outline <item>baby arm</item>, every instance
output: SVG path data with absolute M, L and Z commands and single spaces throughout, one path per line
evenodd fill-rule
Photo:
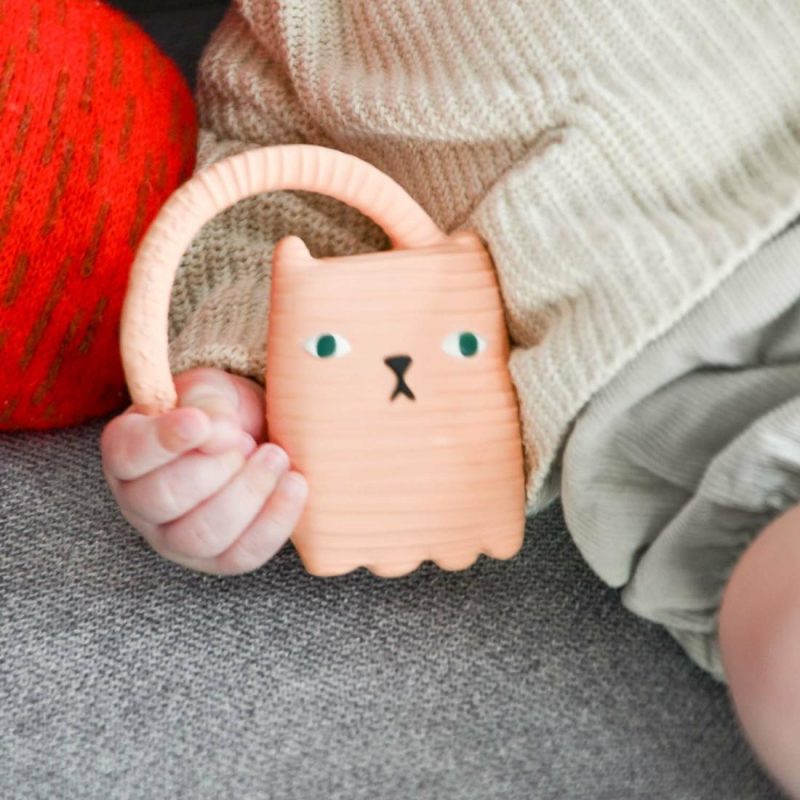
M 245 573 L 261 566 L 281 548 L 292 533 L 306 504 L 307 489 L 303 476 L 289 469 L 289 458 L 279 447 L 265 442 L 264 390 L 257 382 L 214 368 L 195 368 L 175 376 L 179 407 L 158 416 L 146 417 L 130 408 L 107 424 L 100 439 L 104 474 L 124 516 L 159 554 L 186 567 L 203 572 L 225 575 Z

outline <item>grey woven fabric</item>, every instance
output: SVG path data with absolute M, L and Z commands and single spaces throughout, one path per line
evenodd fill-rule
M 307 576 L 290 548 L 254 575 L 229 579 L 201 576 L 169 564 L 150 551 L 121 517 L 104 486 L 97 451 L 100 424 L 55 433 L 0 436 L 0 795 L 4 800 L 232 798 L 379 800 L 667 799 L 750 800 L 773 797 L 735 729 L 724 691 L 690 662 L 666 634 L 628 614 L 581 562 L 556 509 L 533 521 L 521 556 L 509 563 L 484 560 L 463 575 L 425 568 L 405 579 L 387 582 L 362 573 L 328 581 Z
M 668 635 L 628 614 L 582 563 L 555 508 L 532 523 L 522 554 L 509 564 L 483 561 L 467 573 L 449 575 L 428 567 L 400 581 L 382 581 L 363 574 L 325 581 L 305 576 L 290 549 L 253 576 L 222 580 L 195 575 L 162 561 L 142 544 L 118 513 L 102 479 L 97 448 L 101 424 L 48 434 L 0 435 L 0 797 L 4 800 L 208 800 L 227 797 L 239 800 L 409 800 L 768 800 L 778 796 L 756 767 L 735 727 L 724 690 L 688 661 Z M 193 11 L 152 14 L 140 19 L 188 69 L 196 62 L 200 14 L 211 21 L 217 9 L 201 4 Z

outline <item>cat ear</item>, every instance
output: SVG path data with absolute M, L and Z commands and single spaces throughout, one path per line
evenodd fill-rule
M 296 236 L 288 236 L 278 241 L 273 254 L 273 270 L 279 269 L 286 273 L 305 271 L 313 265 L 315 260 L 302 240 Z

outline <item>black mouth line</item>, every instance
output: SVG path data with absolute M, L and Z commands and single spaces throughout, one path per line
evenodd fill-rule
M 415 400 L 415 395 L 403 379 L 400 379 L 390 399 L 395 400 L 398 396 L 402 395 L 413 401 Z

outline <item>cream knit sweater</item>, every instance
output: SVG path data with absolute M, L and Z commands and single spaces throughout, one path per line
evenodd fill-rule
M 237 0 L 214 36 L 202 61 L 198 88 L 202 127 L 199 166 L 257 145 L 306 142 L 337 148 L 367 160 L 399 181 L 445 230 L 472 227 L 487 241 L 497 267 L 515 348 L 509 365 L 519 394 L 529 473 L 529 509 L 539 508 L 555 495 L 548 477 L 572 421 L 590 397 L 651 340 L 663 333 L 800 210 L 800 0 L 262 0 Z M 170 334 L 173 372 L 208 363 L 263 380 L 270 254 L 274 243 L 289 232 L 301 236 L 316 256 L 359 252 L 385 246 L 383 234 L 357 212 L 316 195 L 283 193 L 247 200 L 207 225 L 184 258 L 173 292 Z

